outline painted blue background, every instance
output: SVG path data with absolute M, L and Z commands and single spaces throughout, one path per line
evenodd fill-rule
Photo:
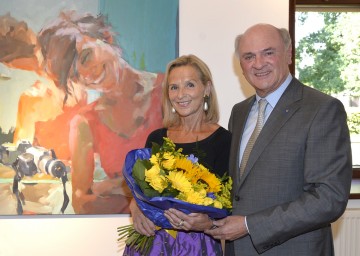
M 134 67 L 143 70 L 154 72 L 164 72 L 168 62 L 178 56 L 178 0 L 99 0 L 99 9 L 102 14 L 106 14 L 115 31 L 119 33 L 116 37 L 118 42 L 123 50 L 123 57 Z
M 134 67 L 138 69 L 154 72 L 164 72 L 168 62 L 178 56 L 178 10 L 179 0 L 85 0 L 81 1 L 65 0 L 14 0 L 10 1 L 0 1 L 0 16 L 10 12 L 12 16 L 20 20 L 24 20 L 35 32 L 39 31 L 43 25 L 57 17 L 61 10 L 76 10 L 80 13 L 86 12 L 95 15 L 101 13 L 108 16 L 109 21 L 113 27 L 117 34 L 117 41 L 123 50 L 124 58 L 127 61 Z

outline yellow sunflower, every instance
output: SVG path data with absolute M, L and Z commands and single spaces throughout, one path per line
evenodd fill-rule
M 151 155 L 150 160 L 149 158 L 150 163 L 154 164 L 158 164 L 159 162 L 159 158 L 160 154 L 159 153 Z
M 216 175 L 208 171 L 205 167 L 200 168 L 203 170 L 202 174 L 200 178 L 201 179 L 206 183 L 208 184 L 209 188 L 208 187 L 208 192 L 218 192 L 220 191 L 222 186 L 221 182 L 216 176 Z M 200 166 L 202 166 L 201 164 Z M 204 170 L 206 169 L 206 171 Z
M 222 209 L 223 207 L 222 203 L 220 201 L 216 200 L 214 200 L 214 206 L 215 208 Z
M 200 174 L 201 170 L 200 170 L 198 165 L 192 163 L 192 161 L 184 157 L 182 158 L 178 158 L 176 162 L 175 167 L 176 169 L 180 169 L 184 171 L 184 174 L 189 181 L 194 184 L 196 183 L 201 175 Z
M 153 177 L 149 180 L 148 181 L 150 186 L 154 188 L 154 189 L 160 193 L 162 193 L 163 192 L 166 187 L 167 189 L 168 184 L 165 177 L 161 175 L 159 175 L 154 177 Z
M 145 171 L 145 181 L 147 181 L 152 178 L 160 175 L 160 168 L 158 164 L 154 164 L 150 169 L 146 170 Z
M 182 192 L 186 193 L 192 190 L 192 185 L 188 179 L 185 176 L 182 171 L 170 171 L 167 177 L 170 182 L 171 183 L 173 188 Z
M 204 191 L 195 191 L 193 190 L 185 194 L 185 197 L 187 202 L 199 205 L 207 205 L 212 204 L 212 199 L 206 197 L 206 191 L 204 194 Z
M 173 169 L 175 162 L 176 159 L 175 158 L 170 152 L 165 152 L 163 156 L 162 166 L 166 169 L 169 170 Z

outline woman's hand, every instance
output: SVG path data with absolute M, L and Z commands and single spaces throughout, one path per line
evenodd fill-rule
M 171 224 L 175 229 L 180 229 L 188 231 L 190 230 L 195 231 L 202 231 L 210 229 L 213 225 L 212 221 L 208 216 L 207 214 L 199 213 L 194 213 L 186 214 L 178 210 L 171 208 L 168 210 L 166 210 L 164 214 Z
M 152 221 L 145 216 L 139 208 L 135 200 L 136 199 L 132 199 L 130 204 L 130 208 L 131 214 L 133 221 L 133 223 L 135 230 L 141 234 L 148 236 L 152 236 L 155 235 L 156 226 L 155 225 Z

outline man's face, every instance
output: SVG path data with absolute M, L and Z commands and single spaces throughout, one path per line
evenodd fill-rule
M 244 76 L 255 89 L 260 97 L 264 97 L 277 89 L 284 81 L 289 73 L 288 65 L 291 64 L 291 47 L 286 50 L 281 37 L 277 30 L 273 27 L 268 25 L 256 25 L 246 31 L 240 40 L 239 51 L 240 64 L 242 68 Z

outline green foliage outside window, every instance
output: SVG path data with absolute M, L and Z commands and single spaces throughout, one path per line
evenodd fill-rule
M 318 12 L 314 13 L 308 12 L 297 12 L 296 28 L 295 31 L 300 31 L 306 22 L 310 21 L 311 16 L 317 15 L 317 18 L 321 20 L 323 24 L 316 30 L 311 31 L 297 41 L 295 56 L 296 69 L 297 75 L 301 81 L 317 89 L 335 97 L 342 96 L 348 97 L 346 103 L 352 98 L 360 96 L 360 13 L 352 12 Z M 351 134 L 360 134 L 360 106 L 351 107 L 351 112 L 348 112 L 348 123 Z M 350 104 L 344 104 L 347 109 L 350 109 Z
M 354 113 L 349 115 L 348 116 L 348 123 L 349 129 L 351 134 L 360 134 L 360 113 Z

